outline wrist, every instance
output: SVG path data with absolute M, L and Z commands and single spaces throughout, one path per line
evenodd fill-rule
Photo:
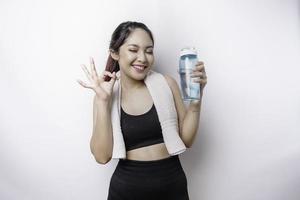
M 98 98 L 96 98 L 96 104 L 101 107 L 107 107 L 111 105 L 111 101 L 109 100 L 102 100 Z
M 201 107 L 201 99 L 199 100 L 191 100 L 189 105 L 189 109 L 193 112 L 199 112 Z

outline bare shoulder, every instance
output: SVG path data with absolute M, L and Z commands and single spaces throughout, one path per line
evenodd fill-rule
M 167 81 L 169 86 L 171 87 L 172 91 L 177 87 L 175 86 L 178 86 L 177 82 L 172 76 L 165 74 L 164 75 L 164 76 L 166 80 Z
M 175 98 L 178 98 L 178 100 L 181 99 L 181 95 L 179 86 L 176 80 L 172 76 L 168 75 L 164 75 L 165 78 L 167 82 L 170 87 Z
M 180 106 L 181 108 L 182 101 L 180 89 L 177 82 L 172 76 L 168 75 L 164 75 L 165 78 L 169 86 L 170 87 L 173 94 L 174 99 L 176 104 Z

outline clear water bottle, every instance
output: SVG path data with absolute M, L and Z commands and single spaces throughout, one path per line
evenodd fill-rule
M 196 65 L 198 60 L 197 57 L 197 50 L 193 47 L 187 47 L 182 49 L 181 48 L 180 55 L 179 65 L 179 69 L 178 71 L 180 75 L 180 79 L 182 94 L 184 96 L 182 96 L 184 100 L 199 100 L 200 98 L 200 83 L 194 82 L 193 81 L 193 77 L 192 79 L 191 74 L 195 68 L 195 64 Z

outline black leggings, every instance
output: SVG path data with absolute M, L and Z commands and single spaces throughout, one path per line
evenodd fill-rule
M 184 170 L 181 165 L 178 155 L 158 160 L 143 161 L 137 160 L 130 160 L 120 159 L 110 181 L 109 190 L 107 200 L 189 200 L 187 181 Z

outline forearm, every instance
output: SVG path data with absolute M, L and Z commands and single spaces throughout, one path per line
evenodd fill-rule
M 183 141 L 187 147 L 191 147 L 194 141 L 198 130 L 200 117 L 201 106 L 202 98 L 202 94 L 201 97 L 199 101 L 191 101 L 189 105 L 183 121 L 182 130 L 181 136 Z
M 93 130 L 93 134 L 91 139 L 90 146 L 92 152 L 97 162 L 101 163 L 105 163 L 111 158 L 112 154 L 113 142 L 111 116 L 111 112 L 110 105 L 107 103 L 100 102 L 96 101 L 96 104 L 93 106 L 96 106 L 96 118 L 95 125 Z

